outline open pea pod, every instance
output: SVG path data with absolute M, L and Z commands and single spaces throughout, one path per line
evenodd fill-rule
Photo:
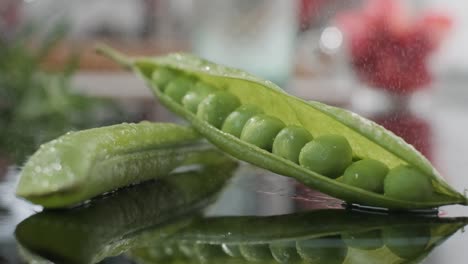
M 160 57 L 127 57 L 107 47 L 98 47 L 99 51 L 135 72 L 144 79 L 160 102 L 172 111 L 186 119 L 197 131 L 219 148 L 237 158 L 282 175 L 293 177 L 306 185 L 350 203 L 394 209 L 409 209 L 432 208 L 450 204 L 468 204 L 467 198 L 448 185 L 426 158 L 400 138 L 373 122 L 346 110 L 311 101 L 306 101 L 288 94 L 271 82 L 263 80 L 240 70 L 218 65 L 188 54 L 172 54 Z M 353 161 L 370 160 L 372 164 L 364 164 L 364 174 L 368 175 L 355 184 L 350 184 L 342 177 L 344 169 Z M 381 174 L 376 184 L 377 174 L 372 168 L 377 168 Z M 389 168 L 390 170 L 391 177 L 385 177 Z M 332 159 L 324 160 L 328 154 Z
M 154 243 L 151 247 L 137 248 L 130 251 L 131 255 L 142 263 L 247 263 L 251 262 L 270 263 L 389 263 L 419 263 L 438 245 L 467 224 L 467 218 L 440 218 L 428 215 L 397 215 L 373 214 L 343 210 L 318 210 L 288 215 L 262 217 L 248 216 L 200 218 L 182 229 L 164 244 Z
M 107 257 L 118 255 L 130 248 L 135 247 L 147 246 L 159 240 L 165 240 L 183 227 L 187 226 L 203 207 L 212 202 L 231 175 L 235 167 L 235 163 L 227 158 L 210 164 L 206 163 L 199 169 L 183 172 L 173 173 L 168 177 L 122 189 L 115 192 L 106 197 L 94 200 L 87 205 L 66 210 L 58 210 L 46 211 L 33 215 L 19 224 L 14 232 L 23 253 L 32 262 L 42 259 L 57 263 L 77 264 L 96 263 Z
M 205 160 L 220 157 L 220 152 L 214 150 L 209 146 L 200 143 L 200 136 L 191 128 L 168 123 L 158 123 L 142 122 L 137 124 L 122 124 L 68 133 L 50 142 L 43 144 L 38 151 L 31 156 L 22 169 L 16 191 L 17 195 L 37 204 L 50 208 L 69 207 L 85 201 L 100 194 L 111 191 L 121 187 L 151 179 L 165 176 L 177 167 L 182 165 L 201 162 L 203 155 Z

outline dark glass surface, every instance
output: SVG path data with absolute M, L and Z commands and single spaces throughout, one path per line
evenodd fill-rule
M 1 251 L 3 263 L 20 263 L 23 258 L 36 261 L 52 260 L 56 263 L 91 263 L 98 261 L 110 263 L 276 263 L 290 258 L 292 263 L 331 263 L 415 263 L 464 263 L 467 259 L 463 247 L 468 237 L 461 231 L 468 220 L 462 217 L 464 211 L 458 211 L 453 207 L 443 208 L 439 211 L 429 211 L 410 214 L 389 214 L 384 211 L 368 211 L 357 208 L 344 210 L 340 201 L 304 188 L 294 180 L 270 173 L 247 164 L 241 164 L 222 189 L 211 189 L 221 193 L 214 195 L 204 188 L 192 189 L 181 188 L 196 177 L 202 181 L 217 178 L 221 184 L 230 173 L 220 168 L 214 173 L 177 176 L 171 185 L 163 181 L 151 182 L 125 189 L 72 210 L 38 212 L 42 209 L 12 197 L 18 170 L 10 166 L 2 180 Z M 110 256 L 124 252 L 123 256 L 115 257 Z
M 466 263 L 468 259 L 466 248 L 468 237 L 463 231 L 468 213 L 468 208 L 461 206 L 445 206 L 436 211 L 427 211 L 416 214 L 389 214 L 385 211 L 366 211 L 361 208 L 345 209 L 342 202 L 306 187 L 291 179 L 242 163 L 234 170 L 232 178 L 227 168 L 218 168 L 206 173 L 193 174 L 192 180 L 219 179 L 219 189 L 195 188 L 176 188 L 184 185 L 183 180 L 175 187 L 162 181 L 150 183 L 124 190 L 71 211 L 43 212 L 41 208 L 13 196 L 20 168 L 2 160 L 0 169 L 0 263 L 26 263 L 26 259 L 37 261 L 47 259 L 60 263 L 154 263 L 275 263 L 291 257 L 294 263 L 394 263 Z M 407 140 L 427 156 L 450 184 L 462 192 L 468 183 L 466 179 L 468 144 L 466 136 L 468 110 L 465 104 L 453 104 L 446 94 L 439 94 L 433 100 L 431 108 L 423 107 L 414 112 L 400 111 L 367 115 Z

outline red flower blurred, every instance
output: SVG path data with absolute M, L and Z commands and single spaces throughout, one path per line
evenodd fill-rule
M 427 67 L 428 56 L 438 47 L 440 42 L 451 25 L 451 19 L 445 15 L 433 12 L 424 14 L 419 20 L 412 20 L 398 0 L 368 0 L 364 8 L 354 11 L 348 11 L 337 16 L 337 23 L 347 38 L 352 65 L 359 78 L 373 87 L 380 88 L 399 94 L 409 93 L 429 83 L 431 79 L 431 75 Z
M 316 14 L 320 14 L 320 10 L 326 3 L 327 5 L 327 1 L 323 0 L 300 0 L 299 5 L 299 10 L 300 28 L 301 30 L 305 30 L 309 28 L 311 26 L 312 20 L 318 15 Z
M 20 21 L 19 13 L 20 9 L 21 2 L 14 0 L 0 0 L 0 30 L 7 31 L 11 31 L 17 26 Z M 5 32 L 0 32 L 0 38 L 2 34 L 3 33 Z

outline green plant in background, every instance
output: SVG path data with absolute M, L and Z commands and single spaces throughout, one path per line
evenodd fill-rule
M 61 72 L 47 72 L 40 67 L 42 63 L 51 50 L 64 36 L 67 30 L 67 26 L 59 25 L 39 39 L 39 45 L 33 49 L 28 46 L 33 40 L 37 40 L 34 27 L 26 28 L 12 39 L 0 39 L 0 155 L 14 161 L 19 164 L 43 142 L 50 140 L 62 134 L 66 131 L 94 127 L 102 124 L 102 119 L 98 113 L 106 113 L 110 116 L 117 116 L 118 109 L 115 104 L 107 100 L 80 95 L 72 91 L 70 78 L 75 71 L 77 64 L 77 56 L 71 56 Z

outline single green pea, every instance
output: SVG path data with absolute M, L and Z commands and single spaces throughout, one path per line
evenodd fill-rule
M 241 133 L 240 139 L 247 142 L 255 145 L 259 147 L 268 151 L 271 151 L 274 139 L 279 132 L 285 127 L 285 124 L 279 119 L 275 117 L 263 114 L 259 114 L 250 118 L 246 123 Z
M 253 116 L 262 113 L 261 109 L 254 105 L 242 105 L 229 115 L 224 122 L 222 127 L 222 131 L 226 132 L 235 136 L 239 138 L 241 134 L 243 128 L 248 120 Z
M 193 85 L 193 80 L 189 78 L 185 77 L 181 77 L 174 80 L 169 82 L 169 83 L 164 91 L 164 93 L 178 103 L 181 103 L 182 99 L 186 93 L 190 90 Z
M 276 137 L 273 143 L 272 152 L 273 153 L 296 163 L 298 163 L 299 158 L 299 154 L 304 145 L 313 139 L 312 135 L 308 131 L 302 127 L 296 126 L 288 126 L 281 130 Z
M 430 178 L 422 173 L 416 169 L 406 165 L 400 165 L 390 170 L 386 177 L 384 181 L 384 195 L 390 197 L 402 200 L 413 201 L 426 201 L 432 196 L 433 192 L 433 187 Z
M 214 92 L 215 88 L 205 83 L 201 82 L 197 82 L 194 87 L 183 96 L 182 101 L 182 105 L 187 109 L 193 113 L 197 113 L 198 106 L 209 94 Z
M 348 247 L 346 245 L 339 236 L 328 236 L 319 238 L 304 240 L 297 241 L 296 247 L 298 252 L 302 259 L 306 261 L 306 263 L 327 264 L 339 264 L 343 263 L 346 257 L 348 251 Z
M 248 261 L 255 262 L 259 262 L 271 260 L 272 258 L 268 245 L 264 244 L 241 244 L 239 247 L 242 256 Z
M 345 137 L 338 135 L 330 134 L 332 135 L 323 135 L 316 138 L 312 141 L 306 144 L 302 149 L 299 155 L 299 164 L 306 168 L 331 178 L 335 178 L 341 175 L 346 168 L 351 164 L 352 158 L 352 149 Z
M 381 230 L 377 229 L 363 232 L 355 232 L 343 233 L 342 236 L 343 241 L 350 247 L 359 249 L 368 250 L 372 250 L 380 248 L 384 245 L 382 238 Z
M 395 254 L 401 258 L 406 259 L 412 259 L 423 253 L 425 249 L 431 238 L 431 231 L 429 227 L 424 225 L 422 226 L 406 226 L 388 227 L 383 230 L 382 234 L 383 240 L 387 248 Z
M 166 86 L 169 82 L 177 77 L 176 73 L 172 70 L 165 68 L 156 68 L 158 69 L 154 70 L 151 77 L 153 82 L 163 91 L 165 90 Z
M 271 243 L 269 247 L 274 259 L 279 263 L 299 263 L 301 259 L 296 249 L 296 245 L 295 241 L 287 241 L 285 242 L 279 242 Z
M 384 180 L 389 170 L 387 166 L 381 162 L 376 160 L 370 159 L 363 159 L 352 164 L 345 170 L 342 181 L 347 184 L 353 186 L 377 193 L 383 193 Z
M 220 91 L 215 93 L 211 94 L 207 97 L 199 104 L 197 112 L 197 117 L 207 122 L 217 128 L 220 128 L 227 116 L 237 108 L 240 104 L 239 100 L 236 96 L 224 91 Z

